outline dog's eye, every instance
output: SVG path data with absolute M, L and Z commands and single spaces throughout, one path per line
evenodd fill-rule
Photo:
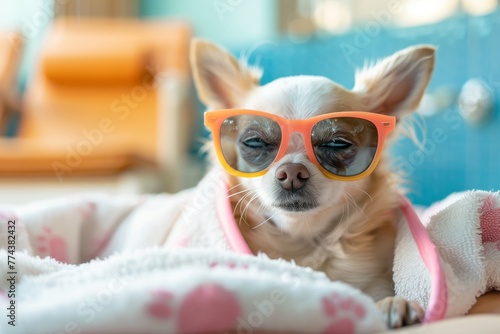
M 260 138 L 256 137 L 248 139 L 247 139 L 243 141 L 243 144 L 248 147 L 251 148 L 256 149 L 263 148 L 269 146 L 269 144 Z
M 352 143 L 351 143 L 344 139 L 340 138 L 335 138 L 328 142 L 323 144 L 321 144 L 321 147 L 334 149 L 337 150 L 343 150 L 348 148 L 352 146 Z

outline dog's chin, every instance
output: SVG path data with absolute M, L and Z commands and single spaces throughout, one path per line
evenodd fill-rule
M 318 207 L 319 203 L 314 199 L 316 198 L 307 192 L 301 189 L 298 192 L 292 193 L 283 192 L 279 194 L 277 199 L 273 203 L 274 207 L 283 211 L 292 213 L 305 212 L 312 210 Z

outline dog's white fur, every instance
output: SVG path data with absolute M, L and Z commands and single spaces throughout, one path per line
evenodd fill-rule
M 228 176 L 231 181 L 231 197 L 236 217 L 240 222 L 240 228 L 245 239 L 254 253 L 263 252 L 273 258 L 293 259 L 299 264 L 323 271 L 332 279 L 344 281 L 359 288 L 377 300 L 394 295 L 392 283 L 392 265 L 396 222 L 400 219 L 397 181 L 383 158 L 372 175 L 358 181 L 345 182 L 328 179 L 308 160 L 300 134 L 292 134 L 287 153 L 281 160 L 273 164 L 262 178 L 240 178 Z M 429 46 L 416 46 L 405 49 L 356 73 L 355 87 L 349 91 L 325 77 L 301 76 L 281 78 L 259 87 L 260 71 L 240 63 L 224 50 L 206 41 L 198 40 L 192 44 L 191 58 L 194 77 L 200 98 L 210 109 L 233 108 L 244 108 L 266 111 L 288 118 L 301 119 L 335 111 L 368 111 L 394 115 L 400 118 L 417 107 L 431 76 L 434 64 L 434 48 Z M 302 212 L 289 212 L 276 207 L 278 183 L 275 179 L 276 168 L 287 162 L 303 163 L 311 174 L 308 184 L 320 205 L 311 210 Z

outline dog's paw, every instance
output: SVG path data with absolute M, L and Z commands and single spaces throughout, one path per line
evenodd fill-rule
M 384 314 L 388 328 L 398 328 L 419 323 L 423 320 L 424 315 L 424 311 L 416 302 L 407 300 L 399 297 L 387 297 L 377 302 L 377 307 Z

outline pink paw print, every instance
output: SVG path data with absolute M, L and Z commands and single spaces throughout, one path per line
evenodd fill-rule
M 84 203 L 82 207 L 80 208 L 80 212 L 83 218 L 87 220 L 91 218 L 95 212 L 96 210 L 96 204 L 92 202 L 87 202 L 89 203 Z
M 325 315 L 332 320 L 329 326 L 325 329 L 324 333 L 333 334 L 350 334 L 355 332 L 356 323 L 364 319 L 366 315 L 366 311 L 363 305 L 359 304 L 356 300 L 350 297 L 343 297 L 337 293 L 333 293 L 329 296 L 325 296 L 322 300 L 323 311 Z
M 7 295 L 3 290 L 4 289 L 0 289 L 0 299 L 9 300 L 8 296 Z
M 226 264 L 222 264 L 222 265 L 215 261 L 209 264 L 209 267 L 212 268 L 218 267 L 219 265 L 228 267 L 230 269 L 234 269 L 238 267 L 238 265 L 234 262 L 231 261 Z M 245 265 L 240 266 L 240 268 L 247 269 L 248 269 L 248 264 L 243 264 Z
M 37 244 L 36 250 L 39 255 L 43 256 L 47 256 L 51 257 L 60 262 L 64 263 L 68 263 L 67 249 L 67 245 L 65 240 L 58 236 L 54 235 L 52 229 L 48 227 L 43 227 L 41 234 L 36 238 Z
M 182 301 L 179 307 L 177 317 L 177 332 L 182 333 L 195 333 L 222 332 L 230 329 L 234 327 L 241 312 L 239 303 L 232 293 L 217 284 L 207 283 L 199 286 L 187 294 Z M 172 307 L 172 303 L 174 295 L 170 292 L 165 290 L 157 290 L 152 293 L 152 300 L 146 307 L 146 313 L 151 317 L 158 320 L 166 320 L 172 318 L 174 311 Z
M 12 223 L 9 224 L 9 221 L 13 221 L 16 227 L 16 231 L 19 229 L 20 225 L 19 219 L 13 214 L 8 212 L 4 212 L 0 211 L 0 224 L 4 225 L 6 227 L 3 227 L 0 231 L 6 232 L 7 230 L 7 226 L 11 225 Z M 5 230 L 2 229 L 5 228 Z
M 147 306 L 146 311 L 150 316 L 156 319 L 161 319 L 159 320 L 168 319 L 171 315 L 172 311 L 170 306 L 173 296 L 171 292 L 164 290 L 157 290 L 152 292 L 153 299 Z
M 495 207 L 495 202 L 493 197 L 489 196 L 486 199 L 481 209 L 480 219 L 480 223 L 482 234 L 481 233 L 483 243 L 488 242 L 495 242 L 498 250 L 500 250 L 500 207 Z
M 175 245 L 178 247 L 183 248 L 185 248 L 189 246 L 190 242 L 190 238 L 188 237 L 184 237 L 177 241 Z
M 239 303 L 233 294 L 217 284 L 207 283 L 199 286 L 188 294 L 182 302 L 179 311 L 178 328 L 181 333 L 221 332 L 228 330 L 234 327 L 237 319 L 240 315 L 241 311 Z
M 0 220 L 8 222 L 10 220 L 16 220 L 17 222 L 18 218 L 12 213 L 8 212 L 0 211 Z

